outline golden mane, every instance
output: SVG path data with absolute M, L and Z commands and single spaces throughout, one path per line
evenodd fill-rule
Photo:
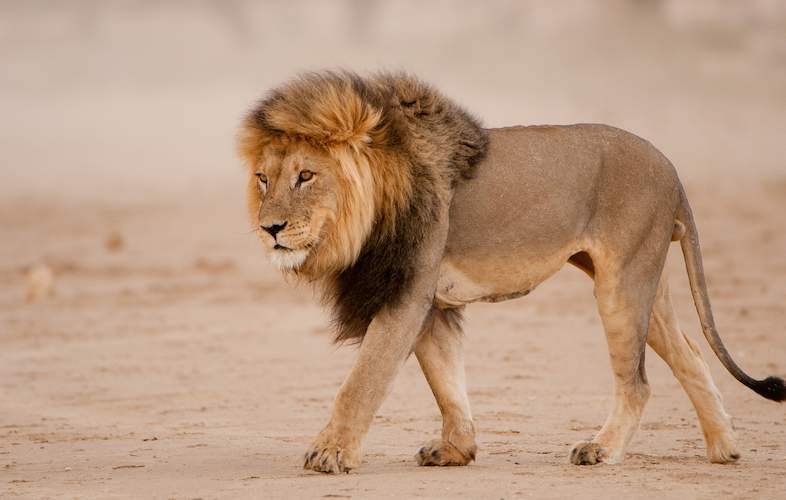
M 321 72 L 304 74 L 275 89 L 249 113 L 242 124 L 239 136 L 239 150 L 246 163 L 253 169 L 265 149 L 302 141 L 326 153 L 336 161 L 341 188 L 335 234 L 326 235 L 319 248 L 300 271 L 313 279 L 325 279 L 327 297 L 333 302 L 339 340 L 361 338 L 372 317 L 386 304 L 397 299 L 406 288 L 413 273 L 412 262 L 419 243 L 429 229 L 439 200 L 449 196 L 454 183 L 463 177 L 471 177 L 472 167 L 484 156 L 487 140 L 486 133 L 473 118 L 457 105 L 420 80 L 404 74 L 379 74 L 365 79 L 349 72 Z

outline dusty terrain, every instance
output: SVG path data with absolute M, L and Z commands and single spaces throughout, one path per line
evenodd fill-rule
M 786 484 L 786 424 L 783 406 L 763 400 L 733 380 L 712 357 L 710 363 L 738 431 L 743 458 L 737 465 L 709 465 L 692 406 L 664 364 L 650 350 L 647 364 L 654 393 L 625 463 L 614 466 L 578 467 L 567 464 L 569 444 L 591 435 L 602 424 L 610 398 L 611 377 L 603 338 L 588 278 L 568 267 L 527 298 L 500 304 L 469 306 L 466 317 L 467 370 L 480 447 L 477 463 L 465 468 L 417 468 L 412 457 L 419 445 L 439 433 L 439 413 L 414 359 L 409 360 L 367 438 L 365 465 L 348 476 L 332 477 L 301 471 L 301 454 L 326 420 L 333 395 L 352 362 L 354 349 L 332 347 L 325 313 L 307 287 L 289 287 L 260 257 L 253 234 L 246 234 L 241 206 L 193 205 L 112 206 L 71 204 L 50 206 L 2 203 L 3 267 L 0 276 L 0 395 L 0 496 L 51 497 L 359 497 L 400 496 L 489 498 L 595 496 L 612 488 L 620 497 L 711 498 L 718 495 L 745 498 L 781 498 Z M 786 180 L 721 194 L 691 189 L 702 232 L 711 291 L 723 337 L 740 363 L 753 374 L 785 373 L 786 265 L 782 257 L 786 242 Z M 25 304 L 25 257 L 40 254 L 55 273 L 55 296 L 38 304 Z M 699 333 L 675 244 L 669 265 L 683 328 Z M 107 237 L 122 235 L 122 249 L 107 249 Z
M 323 2 L 275 4 L 233 2 L 205 3 L 84 2 L 72 10 L 50 1 L 0 4 L 0 153 L 0 498 L 374 498 L 378 497 L 551 498 L 785 498 L 786 493 L 786 407 L 763 400 L 728 376 L 701 339 L 677 245 L 673 246 L 667 267 L 683 328 L 700 341 L 739 435 L 740 463 L 723 466 L 708 464 L 693 408 L 664 363 L 648 350 L 647 366 L 653 394 L 625 463 L 581 468 L 568 464 L 569 446 L 600 428 L 610 402 L 611 374 L 589 279 L 569 266 L 526 298 L 499 304 L 469 306 L 466 316 L 467 372 L 480 449 L 477 462 L 465 468 L 418 468 L 412 457 L 421 444 L 439 434 L 439 412 L 414 359 L 408 360 L 366 440 L 364 466 L 346 476 L 325 476 L 301 470 L 301 454 L 327 419 L 334 394 L 353 361 L 354 348 L 332 346 L 327 315 L 308 287 L 287 283 L 267 265 L 244 216 L 241 173 L 233 149 L 233 132 L 244 109 L 267 87 L 303 69 L 341 64 L 354 69 L 407 68 L 438 84 L 492 126 L 520 123 L 608 122 L 652 139 L 674 162 L 686 183 L 700 229 L 711 295 L 721 335 L 739 363 L 753 375 L 786 374 L 786 45 L 782 32 L 786 9 L 760 0 L 742 16 L 725 2 L 680 2 L 607 2 L 605 8 L 587 8 L 585 2 L 504 2 L 447 13 L 435 3 L 411 17 L 414 2 L 345 2 L 330 10 Z M 35 265 L 51 271 L 54 295 L 29 304 L 27 275 Z

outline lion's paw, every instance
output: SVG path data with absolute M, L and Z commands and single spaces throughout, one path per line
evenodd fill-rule
M 318 439 L 305 454 L 304 459 L 304 469 L 313 470 L 319 472 L 338 474 L 341 473 L 349 473 L 349 471 L 359 466 L 360 462 L 359 454 L 356 452 L 333 442 Z
M 460 450 L 450 443 L 437 438 L 421 448 L 415 456 L 417 463 L 422 466 L 463 466 L 468 464 L 475 459 L 475 447 L 463 453 Z
M 573 465 L 592 465 L 606 461 L 607 461 L 608 455 L 607 451 L 598 443 L 594 442 L 580 442 L 574 445 L 570 453 L 570 460 Z

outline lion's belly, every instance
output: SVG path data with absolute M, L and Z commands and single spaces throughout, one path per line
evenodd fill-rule
M 563 266 L 574 253 L 588 249 L 587 229 L 596 201 L 594 189 L 601 164 L 604 127 L 589 126 L 494 129 L 489 131 L 489 148 L 486 158 L 477 165 L 474 178 L 457 184 L 451 204 L 449 230 L 443 259 L 440 266 L 436 302 L 440 307 L 455 307 L 477 301 L 495 302 L 525 295 Z
M 570 251 L 563 251 L 535 260 L 525 261 L 519 260 L 514 257 L 494 256 L 487 259 L 464 259 L 455 257 L 446 257 L 441 261 L 434 303 L 440 308 L 452 308 L 475 302 L 497 302 L 524 296 L 562 267 L 570 255 Z

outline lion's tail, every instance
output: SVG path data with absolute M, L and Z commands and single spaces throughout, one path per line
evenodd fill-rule
M 692 294 L 704 335 L 713 351 L 727 370 L 740 382 L 765 398 L 780 402 L 786 400 L 786 386 L 783 379 L 771 376 L 761 380 L 756 380 L 745 373 L 734 361 L 722 342 L 715 325 L 707 290 L 697 230 L 693 216 L 684 191 L 681 188 L 681 204 L 677 214 L 677 226 L 681 223 L 684 227 L 684 235 L 680 238 L 674 238 L 680 240 Z

